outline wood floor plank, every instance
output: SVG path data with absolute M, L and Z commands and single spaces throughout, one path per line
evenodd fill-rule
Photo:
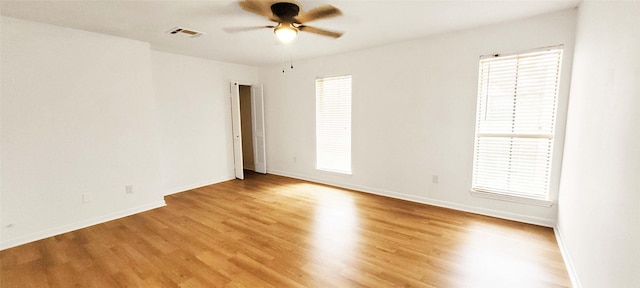
M 245 181 L 233 180 L 172 195 L 165 197 L 168 206 L 0 251 L 0 286 L 4 288 L 23 287 L 399 287 L 570 287 L 570 282 L 552 230 L 547 228 L 373 195 L 272 175 L 263 175 L 247 172 Z

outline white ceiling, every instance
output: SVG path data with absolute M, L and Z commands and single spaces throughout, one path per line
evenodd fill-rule
M 475 1 L 469 0 L 353 0 L 313 1 L 299 0 L 305 11 L 328 3 L 342 10 L 343 16 L 311 22 L 309 25 L 325 29 L 346 32 L 341 38 L 335 39 L 302 32 L 290 47 L 285 47 L 277 42 L 271 30 L 263 29 L 229 34 L 222 28 L 268 25 L 274 24 L 259 16 L 243 11 L 238 5 L 239 0 L 191 1 L 171 1 L 161 0 L 127 1 L 104 0 L 100 1 L 13 1 L 1 0 L 0 11 L 2 15 L 74 28 L 143 41 L 151 44 L 152 49 L 234 63 L 258 66 L 282 62 L 283 54 L 292 55 L 296 59 L 304 59 L 356 50 L 424 37 L 429 35 L 518 19 L 571 8 L 578 6 L 580 0 L 548 0 L 544 1 L 524 0 Z M 177 26 L 207 33 L 199 38 L 190 38 L 168 35 L 166 31 Z

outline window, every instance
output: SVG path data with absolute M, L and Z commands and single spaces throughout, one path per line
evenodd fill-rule
M 505 56 L 499 55 L 484 56 L 480 58 L 479 66 L 478 97 L 472 189 L 472 193 L 476 195 L 542 205 L 552 205 L 548 198 L 557 103 L 562 53 L 562 45 L 526 53 Z
M 320 170 L 351 174 L 351 76 L 339 76 L 316 79 L 316 168 Z

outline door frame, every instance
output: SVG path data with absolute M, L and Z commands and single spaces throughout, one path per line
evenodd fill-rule
M 230 93 L 232 129 L 233 152 L 234 164 L 234 171 L 236 179 L 244 179 L 243 162 L 242 135 L 240 101 L 240 93 L 239 95 L 240 86 L 247 86 L 251 87 L 251 103 L 253 146 L 252 153 L 254 153 L 255 168 L 256 172 L 266 174 L 266 152 L 264 132 L 264 105 L 263 88 L 261 84 L 252 84 L 240 81 L 232 81 L 230 84 Z M 259 166 L 257 160 L 261 160 Z

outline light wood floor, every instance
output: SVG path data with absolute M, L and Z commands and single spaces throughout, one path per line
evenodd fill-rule
M 9 249 L 0 252 L 1 287 L 325 287 L 567 287 L 571 284 L 551 229 L 340 189 L 272 175 L 248 174 L 245 181 L 234 180 L 165 197 L 168 206 L 128 217 Z

